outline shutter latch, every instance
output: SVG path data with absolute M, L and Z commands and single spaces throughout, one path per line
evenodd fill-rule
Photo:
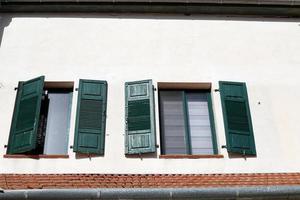
M 245 161 L 247 158 L 245 150 L 243 150 L 243 157 Z
M 217 89 L 214 89 L 215 92 L 219 92 L 221 90 Z
M 226 145 L 222 145 L 221 148 L 223 149 L 227 149 L 227 146 Z

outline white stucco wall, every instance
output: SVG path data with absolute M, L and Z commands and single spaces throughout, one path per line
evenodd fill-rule
M 300 161 L 300 116 L 300 94 L 299 90 L 300 82 L 300 21 L 257 19 L 223 18 L 210 18 L 198 16 L 100 15 L 62 15 L 23 14 L 15 15 L 1 14 L 0 18 L 3 22 L 0 33 L 0 173 L 203 173 L 271 172 L 290 172 L 299 171 Z M 212 82 L 213 89 L 218 88 L 218 80 L 241 81 L 246 82 L 247 86 L 256 144 L 257 158 L 229 158 L 226 149 L 219 148 L 225 144 L 224 127 L 219 93 L 212 92 L 219 153 L 224 155 L 224 159 L 188 159 L 126 158 L 124 154 L 124 81 L 152 79 L 155 85 L 159 82 Z M 108 81 L 108 103 L 107 112 L 105 156 L 92 158 L 76 159 L 74 153 L 69 148 L 69 159 L 14 159 L 2 158 L 6 151 L 4 147 L 8 140 L 16 92 L 14 88 L 20 80 L 25 80 L 45 74 L 47 81 L 74 81 L 77 88 L 79 78 L 104 80 Z M 77 103 L 77 92 L 74 91 L 69 142 L 69 146 L 73 144 L 76 107 Z M 159 144 L 158 108 L 156 108 L 157 139 Z M 158 101 L 156 91 L 155 95 L 156 105 Z

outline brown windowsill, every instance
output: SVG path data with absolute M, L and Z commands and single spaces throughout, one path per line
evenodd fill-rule
M 25 158 L 38 159 L 43 158 L 50 159 L 65 158 L 65 159 L 70 157 L 68 156 L 70 155 L 44 155 L 42 154 L 38 155 L 34 155 L 18 154 L 6 154 L 2 157 L 7 158 Z
M 186 155 L 174 154 L 172 155 L 160 155 L 159 158 L 166 159 L 194 159 L 209 158 L 224 158 L 224 156 L 219 154 L 217 155 Z

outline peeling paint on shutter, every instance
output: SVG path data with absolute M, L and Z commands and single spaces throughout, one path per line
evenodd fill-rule
M 128 154 L 151 153 L 156 151 L 155 144 L 155 122 L 154 109 L 153 88 L 151 80 L 143 80 L 145 81 L 127 82 L 125 85 L 125 92 L 126 96 L 125 103 L 126 132 L 125 145 L 125 153 Z

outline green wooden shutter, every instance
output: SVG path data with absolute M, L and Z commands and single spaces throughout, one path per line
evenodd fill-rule
M 79 89 L 77 107 L 76 125 L 75 130 L 74 148 L 74 152 L 83 153 L 99 154 L 104 155 L 105 137 L 106 113 L 107 91 L 107 81 L 89 80 L 82 80 L 82 78 L 79 82 Z
M 252 125 L 247 92 L 246 84 L 238 82 L 231 82 L 219 81 L 222 105 L 224 122 L 226 135 L 226 139 L 227 147 L 228 152 L 239 153 L 247 155 L 256 155 L 256 151 L 253 133 L 253 129 Z
M 10 136 L 8 147 L 8 154 L 22 153 L 30 151 L 36 148 L 37 131 L 39 122 L 39 118 L 41 102 L 43 92 L 44 80 L 44 76 L 43 76 L 24 82 L 19 83 L 18 89 L 15 106 L 12 123 L 11 127 Z
M 155 123 L 154 106 L 153 91 L 152 80 L 143 80 L 145 81 L 127 82 L 125 85 L 125 117 L 126 127 L 125 150 L 125 154 L 131 154 L 150 153 L 156 151 L 155 144 Z

